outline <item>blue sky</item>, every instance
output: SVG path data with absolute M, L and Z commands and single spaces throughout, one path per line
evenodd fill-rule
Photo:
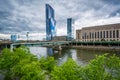
M 75 20 L 75 24 L 74 25 L 75 29 L 81 29 L 82 27 L 86 27 L 90 26 L 99 25 L 109 24 L 120 23 L 120 0 L 0 0 L 0 33 L 11 33 L 11 34 L 15 33 L 19 33 L 23 34 L 27 32 L 28 31 L 31 33 L 35 33 L 37 37 L 38 33 L 37 35 L 38 32 L 41 37 L 41 38 L 45 36 L 45 27 L 46 29 L 45 20 L 45 4 L 47 3 L 51 5 L 54 8 L 55 12 L 55 18 L 57 22 L 57 26 L 56 24 L 57 30 L 57 35 L 66 35 L 66 23 L 67 18 L 71 17 L 72 18 Z

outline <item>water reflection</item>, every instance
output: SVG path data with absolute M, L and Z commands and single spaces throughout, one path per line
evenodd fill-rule
M 73 56 L 74 59 L 78 57 L 77 56 L 73 54 L 75 53 L 76 55 L 76 51 L 74 50 L 75 51 L 71 50 L 72 51 L 66 50 L 58 51 L 51 49 L 53 48 L 40 47 L 36 47 L 32 46 L 34 47 L 28 47 L 30 48 L 30 52 L 38 56 L 38 58 L 43 57 L 52 56 L 58 61 L 58 65 L 59 65 L 64 62 L 67 61 L 68 58 L 72 58 Z M 72 52 L 72 56 L 71 54 Z
M 52 56 L 54 52 L 52 48 L 47 48 L 47 52 L 49 56 Z
M 70 50 L 71 56 L 71 58 L 76 61 L 77 59 L 77 54 L 76 50 L 72 49 Z
M 36 47 L 32 46 L 34 47 L 29 47 L 31 53 L 33 53 L 33 54 L 38 56 L 38 58 L 45 56 L 43 57 L 45 57 L 49 56 L 47 54 L 47 48 L 45 47 Z
M 80 65 L 82 65 L 86 64 L 85 61 L 84 61 L 80 58 L 79 57 L 78 53 L 77 55 L 77 50 L 75 49 L 70 49 L 71 58 L 75 61 Z
M 30 47 L 30 49 L 31 53 L 32 53 L 38 56 L 38 58 L 43 57 L 41 56 L 47 57 L 48 56 L 52 56 L 58 61 L 58 65 L 59 65 L 68 60 L 68 58 L 72 58 L 74 60 L 80 65 L 86 65 L 90 60 L 95 58 L 95 55 L 101 55 L 106 53 L 110 53 L 110 54 L 114 52 L 101 51 L 99 50 L 95 51 L 97 50 L 90 50 L 76 49 L 71 49 L 65 48 L 60 51 L 53 50 L 52 48 L 40 47 Z
M 4 77 L 1 73 L 0 76 L 0 80 L 4 80 Z

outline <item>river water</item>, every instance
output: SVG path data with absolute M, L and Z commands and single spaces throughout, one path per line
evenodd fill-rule
M 120 56 L 120 51 L 109 51 L 95 50 L 80 49 L 76 48 L 64 48 L 60 51 L 56 51 L 51 48 L 42 47 L 38 47 L 32 46 L 34 47 L 29 47 L 31 52 L 32 53 L 38 56 L 38 58 L 43 57 L 41 56 L 47 57 L 48 56 L 52 56 L 58 61 L 58 65 L 63 63 L 63 62 L 67 61 L 68 58 L 72 58 L 74 60 L 80 65 L 86 65 L 90 60 L 94 59 L 96 55 L 101 55 L 106 53 L 110 53 L 110 55 L 114 54 L 114 53 L 118 56 Z

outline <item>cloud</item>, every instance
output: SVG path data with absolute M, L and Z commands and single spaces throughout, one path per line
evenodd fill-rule
M 0 39 L 9 39 L 10 37 L 10 35 L 8 34 L 0 34 Z
M 76 21 L 75 26 L 77 26 L 76 29 L 80 29 L 84 27 L 89 27 L 99 25 L 112 24 L 119 23 L 120 19 L 120 18 L 116 16 L 116 17 L 107 18 L 95 19 L 91 19 L 87 20 L 87 19 L 83 21 L 79 20 Z M 80 27 L 80 25 L 81 25 L 81 26 Z
M 113 0 L 115 1 L 111 0 L 102 0 L 103 2 L 114 5 L 120 5 L 120 1 L 118 0 Z
M 71 17 L 72 18 L 75 20 L 75 24 L 76 29 L 80 29 L 80 28 L 88 26 L 101 25 L 114 23 L 118 23 L 118 22 L 120 18 L 120 1 L 118 0 L 90 0 L 92 1 L 86 0 L 47 0 L 8 0 L 0 0 L 0 33 L 11 33 L 11 34 L 15 33 L 19 33 L 23 34 L 27 32 L 28 31 L 31 33 L 39 33 L 43 38 L 45 35 L 46 28 L 45 17 L 45 4 L 47 3 L 51 5 L 54 8 L 55 12 L 55 18 L 57 22 L 57 26 L 56 24 L 57 30 L 57 35 L 66 35 L 67 31 L 67 18 Z

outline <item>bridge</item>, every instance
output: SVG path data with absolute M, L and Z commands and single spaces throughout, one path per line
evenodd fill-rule
M 45 41 L 31 42 L 26 42 L 28 41 L 24 42 L 16 42 L 12 43 L 12 42 L 2 44 L 3 45 L 5 45 L 5 48 L 7 44 L 8 48 L 10 48 L 12 51 L 14 47 L 15 48 L 21 46 L 34 46 L 49 47 L 57 47 L 62 46 L 63 48 L 63 46 L 67 47 L 76 46 L 99 46 L 112 47 L 116 47 L 120 48 L 120 41 L 93 41 L 89 42 L 75 41 L 47 41 L 49 42 Z M 1 43 L 0 45 L 1 46 Z
M 72 42 L 70 41 L 53 41 L 55 42 L 51 41 L 47 42 L 42 41 L 40 42 L 30 42 L 18 43 L 14 43 L 10 44 L 10 49 L 13 50 L 13 48 L 21 46 L 35 46 L 48 47 L 54 47 L 52 46 L 56 47 L 55 46 L 68 45 Z

